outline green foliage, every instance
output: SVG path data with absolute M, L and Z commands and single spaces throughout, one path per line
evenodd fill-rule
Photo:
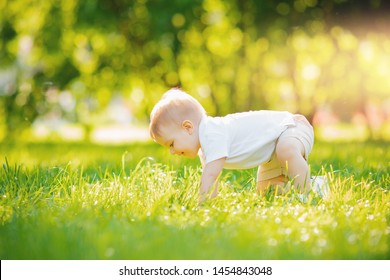
M 313 175 L 324 174 L 329 178 L 331 193 L 327 199 L 322 199 L 312 194 L 307 203 L 302 203 L 291 194 L 276 196 L 271 192 L 260 198 L 255 191 L 254 180 L 255 170 L 239 171 L 225 171 L 221 179 L 220 196 L 201 206 L 196 205 L 200 172 L 197 161 L 168 156 L 168 152 L 155 144 L 139 144 L 111 147 L 76 144 L 9 144 L 0 146 L 0 153 L 5 155 L 0 173 L 0 259 L 388 259 L 390 255 L 389 239 L 390 229 L 390 179 L 388 143 L 370 142 L 363 144 L 356 143 L 340 144 L 318 143 L 311 157 Z
M 388 4 L 383 1 L 371 1 L 367 4 L 354 1 L 285 1 L 255 1 L 223 0 L 172 1 L 167 6 L 166 1 L 122 0 L 45 0 L 5 0 L 0 3 L 2 14 L 0 21 L 0 97 L 7 101 L 1 102 L 3 133 L 15 137 L 38 118 L 55 117 L 83 124 L 87 130 L 101 121 L 101 116 L 114 97 L 119 96 L 128 104 L 129 109 L 138 119 L 147 120 L 151 107 L 164 91 L 173 86 L 181 86 L 200 100 L 210 114 L 223 114 L 252 109 L 281 109 L 304 113 L 310 117 L 322 107 L 331 107 L 347 121 L 357 111 L 365 114 L 367 101 L 379 104 L 389 96 L 389 38 L 386 29 Z

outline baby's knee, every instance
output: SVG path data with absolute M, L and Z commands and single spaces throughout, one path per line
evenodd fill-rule
M 257 189 L 259 193 L 263 193 L 268 189 L 271 187 L 277 187 L 281 188 L 288 180 L 288 179 L 285 175 L 281 175 L 274 178 L 269 179 L 265 180 L 259 180 L 257 183 Z

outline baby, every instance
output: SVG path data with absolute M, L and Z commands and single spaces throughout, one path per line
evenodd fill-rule
M 199 201 L 202 202 L 217 195 L 217 180 L 223 168 L 230 169 L 246 169 L 258 166 L 257 179 L 257 189 L 261 194 L 270 186 L 275 186 L 281 189 L 285 188 L 290 180 L 299 193 L 306 194 L 311 190 L 310 171 L 307 160 L 314 143 L 314 137 L 313 128 L 304 116 L 292 114 L 288 112 L 262 110 L 231 114 L 224 117 L 209 117 L 200 103 L 194 98 L 183 91 L 175 88 L 167 91 L 151 111 L 150 134 L 154 141 L 170 149 L 171 154 L 180 155 L 192 158 L 199 155 L 203 169 L 201 180 Z

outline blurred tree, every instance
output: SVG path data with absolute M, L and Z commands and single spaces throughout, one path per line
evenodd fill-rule
M 87 138 L 94 127 L 106 121 L 105 111 L 117 95 L 128 102 L 129 109 L 137 119 L 146 120 L 153 105 L 169 87 L 180 86 L 198 98 L 210 114 L 221 115 L 238 111 L 262 109 L 277 109 L 303 113 L 311 118 L 319 108 L 330 106 L 344 119 L 350 119 L 357 111 L 369 118 L 368 104 L 375 104 L 389 97 L 390 39 L 387 31 L 389 3 L 384 1 L 312 0 L 259 1 L 251 0 L 174 0 L 168 5 L 164 0 L 11 0 L 2 0 L 0 4 L 0 113 L 0 125 L 9 138 L 17 137 L 38 118 L 48 117 L 78 122 L 84 126 Z

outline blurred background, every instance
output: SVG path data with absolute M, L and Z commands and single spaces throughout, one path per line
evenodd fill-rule
M 146 129 L 151 108 L 168 88 L 179 86 L 199 100 L 210 115 L 224 115 L 233 112 L 264 109 L 285 110 L 306 115 L 315 126 L 318 137 L 327 140 L 353 139 L 362 140 L 390 140 L 390 1 L 378 0 L 357 1 L 341 0 L 286 0 L 282 1 L 250 0 L 0 0 L 0 141 L 26 140 L 31 141 L 63 140 L 113 143 L 149 139 Z

